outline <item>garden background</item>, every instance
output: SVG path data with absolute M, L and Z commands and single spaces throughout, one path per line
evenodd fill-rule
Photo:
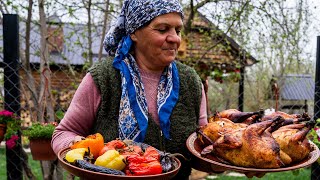
M 290 113 L 301 113 L 307 111 L 312 118 L 317 117 L 317 104 L 314 92 L 318 87 L 315 83 L 316 79 L 316 36 L 319 32 L 319 18 L 316 13 L 320 7 L 312 0 L 299 0 L 291 1 L 267 0 L 258 2 L 249 0 L 239 1 L 207 0 L 191 1 L 182 1 L 185 11 L 185 26 L 182 33 L 182 42 L 179 52 L 178 60 L 195 67 L 207 88 L 208 109 L 209 115 L 225 109 L 234 108 L 244 111 L 256 111 L 260 109 L 280 110 Z M 72 0 L 68 1 L 54 0 L 5 0 L 0 2 L 1 19 L 0 34 L 0 81 L 2 108 L 11 110 L 22 118 L 22 128 L 26 128 L 36 122 L 59 122 L 67 109 L 75 91 L 86 71 L 94 62 L 104 60 L 107 53 L 103 52 L 102 39 L 121 8 L 123 1 L 101 0 Z M 19 166 L 20 173 L 10 172 L 11 168 L 7 169 L 5 177 L 9 179 L 38 177 L 38 171 L 43 179 L 52 178 L 52 174 L 46 170 L 48 166 L 54 167 L 54 178 L 62 177 L 64 173 L 56 162 L 34 162 L 30 160 L 23 159 L 23 163 L 10 162 L 11 156 L 15 160 L 23 156 L 15 151 L 5 151 L 1 148 L 0 158 L 6 158 L 0 165 L 10 167 Z M 4 15 L 16 14 L 17 25 L 12 28 L 18 31 L 18 36 L 11 34 L 17 41 L 17 49 L 12 49 L 8 61 L 4 56 Z M 310 95 L 291 99 L 285 95 L 285 88 L 289 78 L 291 83 L 314 82 L 301 89 L 293 88 L 291 92 Z M 18 147 L 28 146 L 28 140 L 22 136 L 19 141 Z M 311 170 L 307 168 L 294 177 L 301 177 L 305 173 L 309 179 Z M 19 79 L 18 83 L 5 89 L 7 83 L 12 84 L 12 79 Z M 27 168 L 31 169 L 31 175 L 25 173 Z M 35 167 L 33 163 L 42 165 Z

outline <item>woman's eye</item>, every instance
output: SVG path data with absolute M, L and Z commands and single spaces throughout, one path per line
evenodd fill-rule
M 159 29 L 157 30 L 161 33 L 164 33 L 168 30 L 166 29 Z
M 157 29 L 157 31 L 163 34 L 171 30 L 170 28 L 161 28 Z M 181 33 L 181 29 L 180 28 L 176 28 L 178 29 L 175 29 L 176 34 L 179 35 Z

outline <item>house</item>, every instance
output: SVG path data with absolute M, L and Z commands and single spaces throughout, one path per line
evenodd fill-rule
M 181 45 L 178 54 L 178 59 L 183 62 L 194 67 L 200 75 L 204 85 L 206 96 L 209 88 L 208 77 L 212 77 L 216 81 L 222 83 L 224 77 L 228 77 L 234 82 L 239 82 L 238 101 L 238 109 L 242 111 L 243 110 L 244 90 L 244 78 L 245 68 L 260 62 L 256 59 L 243 48 L 234 40 L 217 27 L 203 15 L 199 12 L 196 12 L 193 20 L 191 26 L 189 33 L 183 36 Z M 211 115 L 210 107 L 210 103 L 207 97 L 208 111 Z M 185 13 L 187 19 L 189 13 Z
M 85 72 L 84 66 L 88 64 L 88 53 L 87 51 L 88 41 L 86 37 L 87 32 L 87 28 L 85 24 L 63 23 L 57 15 L 54 15 L 49 17 L 47 21 L 48 25 L 48 33 L 49 47 L 48 47 L 50 55 L 49 60 L 50 66 L 52 73 L 52 81 L 53 89 L 62 89 L 80 81 Z M 34 23 L 33 24 L 30 35 L 30 63 L 32 68 L 34 69 L 33 74 L 36 79 L 41 75 L 37 71 L 40 64 L 40 31 L 39 26 Z M 102 26 L 93 27 L 92 37 L 93 41 L 92 46 L 93 62 L 97 61 L 99 52 L 102 30 Z M 25 32 L 25 23 L 20 21 L 19 28 L 21 33 L 20 44 L 22 51 L 20 51 L 20 58 L 22 62 L 25 58 L 24 52 L 25 46 L 24 36 L 23 32 Z M 3 62 L 3 55 L 0 51 L 0 63 Z M 0 29 L 0 36 L 2 36 L 3 31 L 1 24 Z M 2 38 L 0 38 L 0 47 L 3 45 Z M 107 55 L 105 51 L 102 51 L 103 55 Z
M 273 77 L 270 83 L 270 87 L 271 87 L 270 91 L 269 98 L 275 101 L 276 105 L 276 110 L 280 110 L 287 111 L 290 113 L 296 113 L 309 112 L 313 110 L 308 107 L 308 101 L 313 100 L 314 98 L 315 86 L 315 82 L 311 75 L 307 74 L 290 74 L 282 77 Z
M 219 29 L 210 21 L 203 15 L 199 12 L 197 12 L 192 23 L 190 31 L 187 35 L 183 37 L 181 45 L 179 51 L 178 55 L 178 59 L 184 62 L 191 62 L 188 64 L 196 64 L 202 68 L 206 68 L 210 71 L 220 70 L 224 73 L 233 72 L 240 69 L 240 67 L 247 67 L 259 62 L 244 49 L 234 40 L 227 35 L 221 30 Z M 186 16 L 189 15 L 185 12 Z
M 56 110 L 60 110 L 64 111 L 68 109 L 69 104 L 78 85 L 85 74 L 87 69 L 90 65 L 87 59 L 87 51 L 88 41 L 86 37 L 87 32 L 85 24 L 62 23 L 58 16 L 55 15 L 48 18 L 47 22 L 48 26 L 49 54 L 50 52 L 49 60 L 51 75 L 52 93 L 54 97 Z M 40 31 L 39 26 L 34 22 L 32 24 L 30 36 L 30 66 L 32 70 L 31 73 L 35 81 L 37 87 L 39 86 L 40 78 L 39 65 L 40 67 Z M 29 120 L 31 119 L 29 111 L 36 111 L 32 98 L 32 94 L 29 90 L 26 71 L 24 66 L 20 66 L 22 67 L 19 72 L 21 79 L 21 114 L 22 118 Z M 99 52 L 101 38 L 102 26 L 98 26 L 93 28 L 92 34 L 93 40 L 92 46 L 93 62 L 97 61 Z M 19 26 L 19 32 L 21 32 L 20 45 L 20 57 L 21 63 L 25 62 L 25 56 L 24 52 L 25 46 L 25 22 L 20 21 Z M 3 62 L 3 54 L 0 50 L 0 67 L 7 66 Z M 0 24 L 0 36 L 2 36 L 3 30 L 2 24 Z M 3 38 L 0 38 L 0 48 L 3 47 Z M 106 55 L 104 51 L 101 52 Z M 4 95 L 2 92 L 2 98 Z

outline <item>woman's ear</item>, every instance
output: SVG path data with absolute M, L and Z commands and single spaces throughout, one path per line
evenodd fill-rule
M 129 35 L 131 36 L 130 37 L 132 41 L 137 41 L 137 38 L 135 34 L 133 33 Z

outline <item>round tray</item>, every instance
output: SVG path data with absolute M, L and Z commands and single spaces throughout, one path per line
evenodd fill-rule
M 155 175 L 137 176 L 123 176 L 117 175 L 107 174 L 96 172 L 91 171 L 83 169 L 80 168 L 70 164 L 64 160 L 64 158 L 67 152 L 70 151 L 70 148 L 66 148 L 61 150 L 58 154 L 58 159 L 62 167 L 69 172 L 74 175 L 85 179 L 91 179 L 98 180 L 102 179 L 107 180 L 154 180 L 163 180 L 172 179 L 178 172 L 181 166 L 181 163 L 178 158 L 172 156 L 173 160 L 177 163 L 174 163 L 175 167 L 175 169 L 169 172 Z
M 265 172 L 263 173 L 271 172 L 275 172 L 288 171 L 297 169 L 309 166 L 313 163 L 319 158 L 320 154 L 319 149 L 314 143 L 310 142 L 312 149 L 312 150 L 307 158 L 302 161 L 298 163 L 293 164 L 290 166 L 279 168 L 268 169 L 254 168 L 243 167 L 235 166 L 230 164 L 226 164 L 226 162 L 223 162 L 216 157 L 212 154 L 206 157 L 202 157 L 201 154 L 200 154 L 203 148 L 202 147 L 199 140 L 197 139 L 197 135 L 195 131 L 194 133 L 189 136 L 186 142 L 187 147 L 189 151 L 193 154 L 193 158 L 192 159 L 194 166 L 195 169 L 206 172 L 211 172 L 218 171 L 219 173 L 219 168 L 223 169 L 224 170 L 228 170 L 240 172 L 244 173 L 251 172 Z

